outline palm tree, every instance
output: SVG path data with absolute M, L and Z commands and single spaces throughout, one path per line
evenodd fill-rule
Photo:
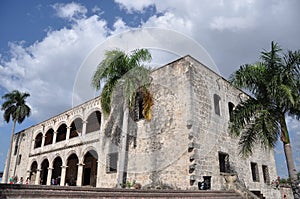
M 139 49 L 134 51 L 130 54 L 126 54 L 122 50 L 115 50 L 107 51 L 105 55 L 105 59 L 99 64 L 92 79 L 92 86 L 98 90 L 100 90 L 103 82 L 105 83 L 102 89 L 101 98 L 101 107 L 103 112 L 106 117 L 111 113 L 112 104 L 123 104 L 123 108 L 121 108 L 123 113 L 122 121 L 120 125 L 122 128 L 121 135 L 120 148 L 120 152 L 118 168 L 118 179 L 117 186 L 120 187 L 122 183 L 126 182 L 126 178 L 125 174 L 126 170 L 127 158 L 126 152 L 128 139 L 129 117 L 130 110 L 134 108 L 135 101 L 138 91 L 141 91 L 146 94 L 144 95 L 143 114 L 147 120 L 151 120 L 151 107 L 153 104 L 151 95 L 148 89 L 147 89 L 151 82 L 150 74 L 150 70 L 144 67 L 141 62 L 151 61 L 151 55 L 147 49 Z M 118 103 L 113 103 L 113 100 L 118 100 Z M 116 134 L 112 136 L 118 137 L 120 135 Z M 112 122 L 116 122 L 115 118 Z M 115 95 L 112 93 L 118 93 Z M 119 141 L 119 138 L 115 139 Z
M 12 149 L 15 126 L 17 122 L 20 124 L 24 121 L 24 119 L 30 115 L 31 111 L 30 107 L 26 104 L 26 98 L 30 96 L 30 94 L 25 92 L 23 93 L 17 90 L 13 90 L 13 91 L 2 96 L 2 99 L 6 100 L 2 105 L 1 110 L 5 111 L 4 112 L 3 116 L 5 121 L 9 123 L 11 119 L 13 122 L 12 130 L 11 134 L 10 143 L 10 147 L 7 156 L 5 169 L 4 174 L 3 182 L 7 182 L 9 170 L 10 168 L 11 155 Z
M 274 148 L 279 137 L 283 144 L 289 176 L 295 182 L 297 179 L 297 173 L 295 168 L 289 134 L 287 127 L 286 120 L 287 115 L 293 116 L 299 120 L 300 116 L 300 57 L 300 51 L 289 51 L 281 56 L 280 52 L 282 51 L 276 43 L 272 42 L 270 51 L 265 51 L 261 52 L 261 61 L 254 64 L 247 64 L 242 66 L 235 72 L 231 75 L 230 80 L 233 85 L 251 92 L 252 97 L 250 97 L 246 100 L 239 103 L 233 111 L 231 116 L 232 120 L 230 125 L 231 133 L 236 136 L 239 136 L 240 153 L 245 156 L 251 155 L 255 144 L 260 144 L 264 147 L 269 149 Z

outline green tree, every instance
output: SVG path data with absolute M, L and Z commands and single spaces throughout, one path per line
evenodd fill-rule
M 13 124 L 12 129 L 10 141 L 10 147 L 7 156 L 6 163 L 3 180 L 2 181 L 6 183 L 8 179 L 8 174 L 10 169 L 10 165 L 12 149 L 15 126 L 17 122 L 20 124 L 23 122 L 26 117 L 30 116 L 31 111 L 30 107 L 26 104 L 26 98 L 30 96 L 30 94 L 25 92 L 23 93 L 17 90 L 13 90 L 12 92 L 6 94 L 1 98 L 5 100 L 1 108 L 4 112 L 3 116 L 5 121 L 8 123 L 12 120 Z
M 231 75 L 230 80 L 233 85 L 239 88 L 245 89 L 250 92 L 253 97 L 241 102 L 237 105 L 232 113 L 232 120 L 230 125 L 231 133 L 236 136 L 240 136 L 239 142 L 240 148 L 240 153 L 245 156 L 251 155 L 253 147 L 259 144 L 266 148 L 274 148 L 279 137 L 283 144 L 289 176 L 294 183 L 297 178 L 297 174 L 293 158 L 289 134 L 286 122 L 286 116 L 289 115 L 299 120 L 300 116 L 300 66 L 300 51 L 289 51 L 285 54 L 276 43 L 272 42 L 270 51 L 264 50 L 261 54 L 261 60 L 254 64 L 249 64 L 243 65 L 235 72 Z
M 117 185 L 120 187 L 122 183 L 126 183 L 126 178 L 125 174 L 127 165 L 127 157 L 126 155 L 128 138 L 128 126 L 130 109 L 133 109 L 136 97 L 138 91 L 142 91 L 145 95 L 143 95 L 143 114 L 147 120 L 151 120 L 151 107 L 153 103 L 151 95 L 148 89 L 147 89 L 151 82 L 150 70 L 144 67 L 141 63 L 151 60 L 151 55 L 147 49 L 138 49 L 129 54 L 127 54 L 122 51 L 117 49 L 118 50 L 107 51 L 105 55 L 105 59 L 101 61 L 96 70 L 92 79 L 92 86 L 98 90 L 102 89 L 101 98 L 101 105 L 102 111 L 107 118 L 111 112 L 112 106 L 114 104 L 123 104 L 122 113 L 118 112 L 117 114 L 123 114 L 123 119 L 121 124 L 122 128 L 121 135 L 120 151 L 118 169 L 118 180 Z M 119 101 L 116 103 L 112 103 L 114 99 Z M 105 83 L 103 89 L 101 83 Z M 117 91 L 118 94 L 114 95 Z

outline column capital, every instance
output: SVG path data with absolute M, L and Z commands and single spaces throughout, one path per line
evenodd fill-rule
M 87 124 L 89 122 L 87 120 L 83 120 L 82 122 L 83 124 Z
M 69 166 L 63 165 L 62 164 L 61 168 L 67 168 Z
M 71 129 L 72 127 L 71 126 L 67 126 L 67 129 Z
M 48 166 L 48 170 L 53 170 L 55 168 L 49 167 Z
M 86 164 L 82 163 L 79 163 L 76 165 L 80 166 L 84 166 Z

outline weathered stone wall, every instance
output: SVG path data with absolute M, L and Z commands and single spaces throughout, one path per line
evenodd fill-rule
M 135 180 L 143 185 L 155 187 L 158 186 L 167 186 L 175 188 L 188 189 L 189 185 L 188 165 L 189 159 L 187 152 L 189 144 L 187 123 L 189 116 L 189 95 L 188 68 L 180 63 L 176 62 L 158 69 L 152 73 L 153 81 L 151 88 L 154 100 L 153 113 L 153 119 L 149 122 L 143 120 L 138 122 L 137 148 L 130 148 L 129 168 L 132 169 L 128 176 L 130 181 Z
M 228 105 L 229 101 L 235 105 L 248 96 L 241 91 L 230 86 L 227 81 L 189 56 L 186 56 L 152 72 L 153 81 L 150 89 L 154 99 L 153 112 L 153 117 L 151 121 L 141 120 L 137 122 L 137 137 L 129 146 L 127 179 L 131 182 L 136 181 L 147 187 L 166 187 L 178 189 L 198 189 L 198 182 L 203 181 L 203 176 L 211 176 L 211 190 L 222 190 L 226 188 L 224 174 L 220 172 L 219 159 L 219 152 L 228 153 L 231 172 L 237 173 L 240 182 L 247 188 L 254 191 L 260 191 L 268 198 L 276 198 L 280 192 L 271 189 L 264 181 L 263 176 L 262 165 L 268 166 L 269 174 L 271 181 L 277 177 L 273 151 L 264 150 L 258 146 L 254 151 L 253 155 L 245 159 L 240 157 L 236 138 L 232 138 L 228 132 L 229 110 Z M 101 117 L 101 130 L 57 143 L 34 149 L 34 139 L 39 132 L 45 132 L 51 127 L 56 131 L 61 123 L 66 123 L 68 127 L 76 117 L 82 118 L 84 123 L 91 112 L 97 110 L 101 111 L 99 97 L 25 130 L 22 134 L 19 150 L 22 154 L 21 164 L 16 166 L 16 175 L 25 177 L 29 176 L 30 166 L 34 160 L 39 164 L 47 157 L 51 165 L 55 157 L 60 156 L 65 167 L 68 156 L 73 153 L 77 155 L 81 165 L 85 154 L 88 150 L 96 150 L 98 159 L 97 176 L 97 187 L 115 187 L 117 182 L 117 173 L 107 173 L 107 154 L 119 151 L 118 146 L 108 137 L 103 133 L 107 121 Z M 258 163 L 259 182 L 253 182 L 250 163 Z M 214 95 L 219 95 L 220 114 L 215 114 Z M 12 175 L 16 157 L 12 155 L 10 175 Z

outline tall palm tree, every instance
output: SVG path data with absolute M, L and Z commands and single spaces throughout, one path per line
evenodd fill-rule
M 119 98 L 114 100 L 119 100 L 117 104 L 123 104 L 122 113 L 123 111 L 123 120 L 120 126 L 122 126 L 120 146 L 120 152 L 118 168 L 118 179 L 117 186 L 120 187 L 122 183 L 126 182 L 126 176 L 125 176 L 127 164 L 127 152 L 126 154 L 128 138 L 129 118 L 130 109 L 133 109 L 138 91 L 142 91 L 145 93 L 144 97 L 143 114 L 147 120 L 151 120 L 151 107 L 153 103 L 151 95 L 147 89 L 151 82 L 150 74 L 150 70 L 144 67 L 141 62 L 151 61 L 151 55 L 147 49 L 138 49 L 129 54 L 125 54 L 122 50 L 115 50 L 107 51 L 105 55 L 105 59 L 99 64 L 92 79 L 92 86 L 98 90 L 100 90 L 103 82 L 105 83 L 102 89 L 101 98 L 101 107 L 103 112 L 106 117 L 111 113 L 113 98 Z M 114 92 L 119 93 L 114 96 Z M 116 120 L 112 121 L 116 123 Z
M 10 168 L 11 155 L 12 149 L 15 126 L 17 122 L 20 124 L 24 121 L 24 119 L 30 115 L 31 111 L 30 107 L 26 104 L 26 98 L 30 96 L 30 94 L 25 92 L 23 93 L 17 90 L 13 90 L 12 92 L 6 94 L 1 98 L 5 100 L 1 108 L 4 112 L 3 116 L 5 121 L 9 123 L 12 119 L 13 123 L 10 141 L 10 147 L 7 156 L 5 169 L 4 174 L 3 182 L 7 182 L 8 178 L 8 175 Z
M 235 72 L 231 75 L 230 80 L 233 85 L 245 89 L 250 92 L 253 97 L 239 103 L 232 112 L 232 120 L 230 125 L 231 133 L 236 136 L 240 136 L 239 142 L 241 154 L 247 156 L 252 154 L 252 150 L 256 144 L 260 144 L 266 148 L 274 148 L 276 143 L 279 138 L 283 144 L 289 176 L 295 182 L 297 178 L 297 174 L 294 163 L 289 133 L 287 128 L 286 115 L 294 116 L 298 121 L 300 117 L 300 51 L 289 51 L 283 54 L 280 54 L 282 51 L 277 43 L 271 42 L 271 51 L 265 51 L 261 52 L 261 61 L 254 64 L 247 64 L 242 66 Z

